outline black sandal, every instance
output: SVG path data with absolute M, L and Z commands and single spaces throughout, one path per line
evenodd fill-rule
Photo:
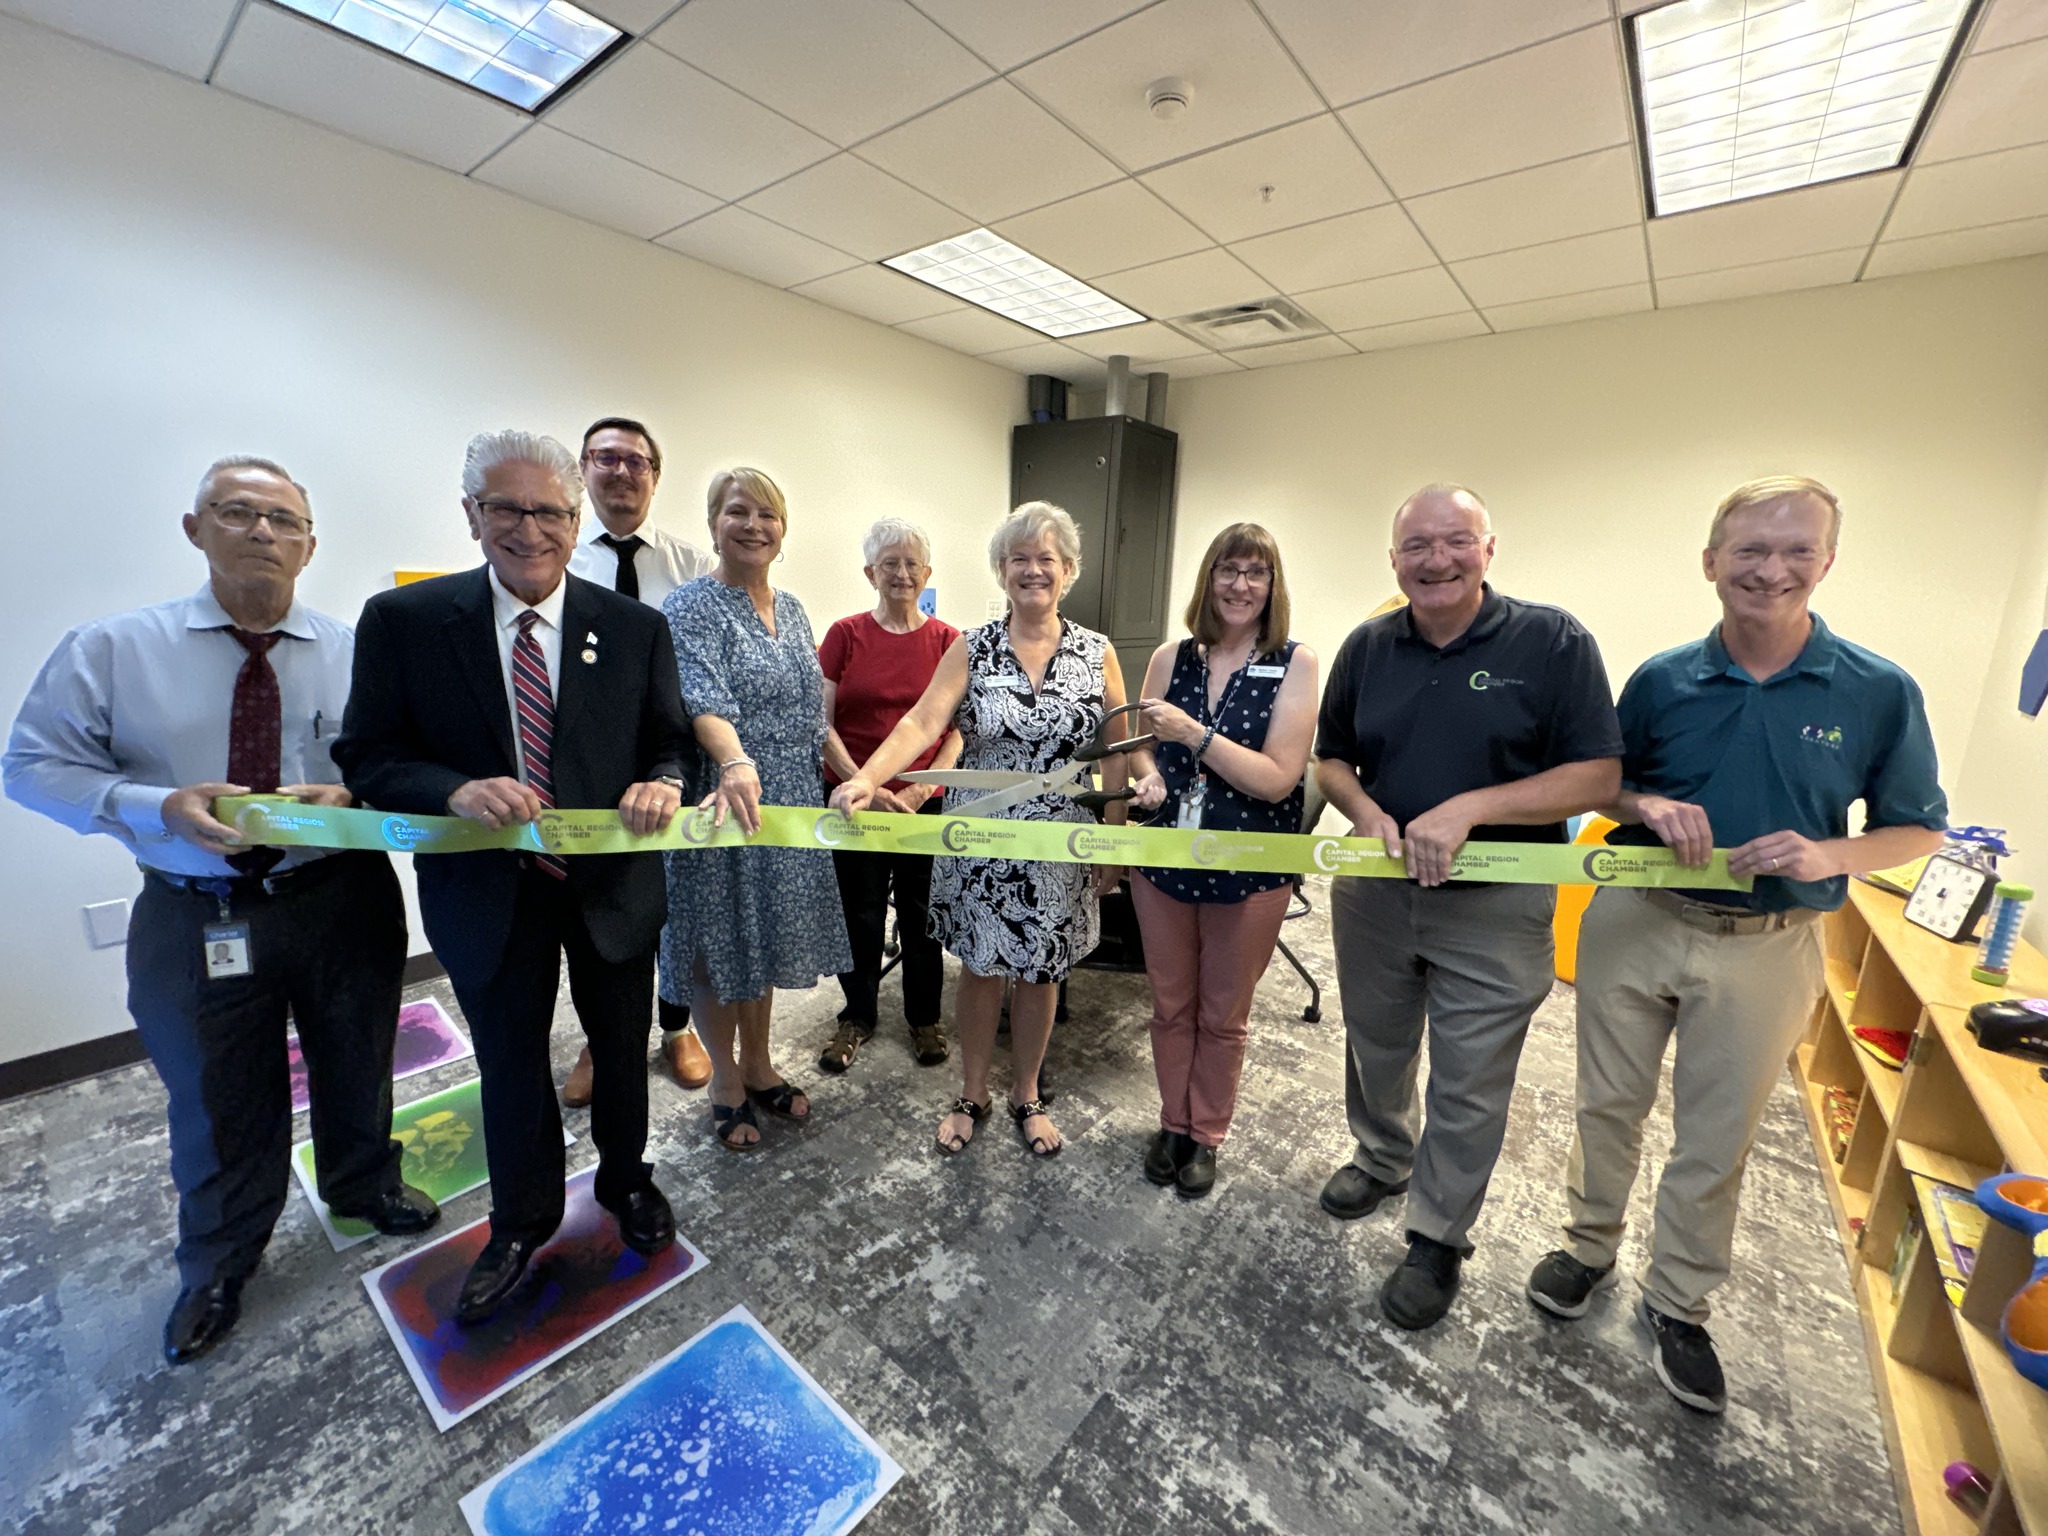
M 800 1123 L 807 1120 L 809 1112 L 809 1096 L 801 1087 L 785 1082 L 771 1087 L 759 1088 L 747 1087 L 746 1094 L 749 1102 L 760 1107 L 775 1117 Z M 803 1097 L 808 1105 L 803 1115 L 794 1114 L 792 1107 L 796 1097 Z
M 962 1095 L 952 1103 L 945 1113 L 948 1117 L 955 1114 L 965 1115 L 977 1128 L 991 1113 L 992 1103 L 977 1103 Z M 942 1153 L 951 1156 L 962 1152 L 974 1138 L 970 1135 L 950 1143 L 942 1136 L 936 1137 L 936 1144 Z
M 726 1106 L 715 1103 L 711 1105 L 713 1135 L 726 1150 L 741 1153 L 752 1152 L 761 1145 L 759 1122 L 754 1115 L 752 1103 L 744 1102 L 737 1106 Z M 738 1142 L 732 1139 L 732 1130 L 742 1125 L 754 1128 L 757 1138 L 751 1142 Z
M 1037 1098 L 1020 1105 L 1014 1104 L 1010 1106 L 1013 1119 L 1028 1150 L 1033 1156 L 1046 1158 L 1057 1156 L 1063 1148 L 1063 1142 L 1049 1142 L 1045 1135 L 1031 1136 L 1024 1131 L 1025 1121 L 1035 1116 L 1050 1119 L 1047 1103 L 1041 1098 Z

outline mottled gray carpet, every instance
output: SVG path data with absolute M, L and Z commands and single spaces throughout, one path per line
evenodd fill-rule
M 164 1366 L 158 1336 L 175 1288 L 162 1092 L 139 1066 L 0 1106 L 0 1512 L 31 1533 L 451 1532 L 463 1529 L 456 1499 L 736 1303 L 748 1307 L 907 1471 L 861 1529 L 876 1533 L 1286 1533 L 1427 1532 L 1889 1533 L 1899 1528 L 1857 1317 L 1801 1114 L 1787 1081 L 1751 1160 L 1735 1275 L 1712 1323 L 1732 1387 L 1727 1417 L 1707 1420 L 1673 1403 L 1650 1373 L 1628 1283 L 1574 1325 L 1540 1315 L 1521 1294 L 1531 1264 L 1556 1242 L 1572 1100 L 1572 991 L 1560 986 L 1540 1013 L 1525 1055 L 1505 1151 L 1454 1313 L 1429 1334 L 1401 1334 L 1378 1318 L 1377 1284 L 1403 1251 L 1399 1201 L 1360 1223 L 1336 1224 L 1315 1205 L 1323 1178 L 1348 1155 L 1335 985 L 1322 1024 L 1303 1023 L 1301 984 L 1277 959 L 1260 989 L 1239 1117 L 1213 1198 L 1189 1203 L 1145 1183 L 1137 1165 L 1156 1118 L 1142 977 L 1083 971 L 1049 1060 L 1066 1154 L 1032 1162 L 1006 1120 L 991 1121 L 965 1157 L 942 1159 L 930 1145 L 938 1110 L 958 1089 L 953 1067 L 917 1069 L 897 1016 L 842 1079 L 822 1079 L 813 1062 L 839 1003 L 836 985 L 782 997 L 776 1015 L 779 1065 L 817 1092 L 811 1125 L 770 1124 L 762 1152 L 737 1158 L 710 1142 L 703 1096 L 653 1082 L 657 1176 L 709 1267 L 449 1432 L 437 1435 L 357 1277 L 403 1250 L 387 1238 L 335 1255 L 295 1191 L 229 1345 L 199 1366 Z M 1314 917 L 1288 925 L 1287 938 L 1327 983 L 1332 976 L 1320 881 Z M 465 1062 L 399 1085 L 408 1100 L 473 1072 Z M 579 1047 L 565 991 L 554 1050 L 564 1071 Z M 448 1209 L 451 1226 L 486 1212 L 481 1190 Z M 1670 1131 L 1662 1114 L 1650 1129 L 1650 1177 Z

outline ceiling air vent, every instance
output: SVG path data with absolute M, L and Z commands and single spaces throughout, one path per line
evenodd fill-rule
M 1222 350 L 1235 350 L 1282 342 L 1325 333 L 1326 328 L 1289 299 L 1277 297 L 1207 310 L 1170 321 L 1175 328 L 1209 346 Z

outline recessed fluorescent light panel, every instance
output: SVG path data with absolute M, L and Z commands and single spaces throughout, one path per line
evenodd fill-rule
M 1910 155 L 1976 0 L 1678 0 L 1629 18 L 1630 55 L 1654 217 L 1900 166 Z
M 515 106 L 534 111 L 623 37 L 619 30 L 563 0 L 275 0 L 279 4 Z
M 983 228 L 884 261 L 884 265 L 1057 339 L 1142 322 L 1146 317 Z

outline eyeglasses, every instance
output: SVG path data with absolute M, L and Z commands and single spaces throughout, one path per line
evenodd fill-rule
M 578 514 L 575 508 L 544 507 L 523 507 L 506 501 L 477 499 L 472 503 L 493 527 L 506 531 L 517 526 L 521 518 L 531 517 L 539 528 L 548 532 L 557 533 L 566 531 Z
M 1240 582 L 1256 587 L 1269 585 L 1273 578 L 1273 572 L 1270 567 L 1263 565 L 1242 566 L 1234 564 L 1219 564 L 1213 568 L 1217 584 L 1227 587 L 1235 586 Z
M 902 575 L 913 575 L 925 568 L 922 562 L 912 559 L 886 559 L 876 562 L 874 568 L 884 574 L 893 576 Z
M 1471 533 L 1459 533 L 1452 535 L 1427 539 L 1417 537 L 1407 540 L 1397 547 L 1396 555 L 1403 560 L 1419 560 L 1439 550 L 1454 556 L 1469 555 L 1485 541 L 1482 537 Z
M 259 520 L 267 521 L 275 537 L 285 540 L 303 539 L 311 533 L 311 520 L 286 511 L 257 507 L 244 502 L 232 501 L 223 503 L 207 503 L 208 508 L 223 527 L 236 534 L 245 534 L 251 531 Z
M 644 455 L 607 449 L 591 451 L 587 456 L 592 463 L 608 471 L 624 470 L 634 477 L 645 476 L 657 468 L 653 460 Z

